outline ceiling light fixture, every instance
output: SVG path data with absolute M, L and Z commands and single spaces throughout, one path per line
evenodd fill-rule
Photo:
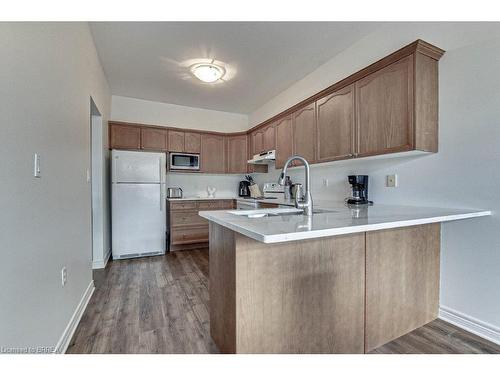
M 225 69 L 223 67 L 216 65 L 212 63 L 202 63 L 193 65 L 190 69 L 192 74 L 197 78 L 203 82 L 208 83 L 213 83 L 219 80 L 223 77 L 225 73 Z

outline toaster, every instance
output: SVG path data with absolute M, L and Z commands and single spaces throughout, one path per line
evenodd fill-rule
M 168 188 L 167 189 L 167 197 L 170 198 L 182 198 L 183 194 L 183 192 L 181 188 L 177 187 L 170 187 Z

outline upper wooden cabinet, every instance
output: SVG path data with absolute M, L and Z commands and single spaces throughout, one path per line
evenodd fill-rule
M 293 140 L 293 151 L 295 155 L 302 156 L 310 163 L 314 163 L 316 159 L 315 155 L 316 145 L 315 147 L 316 139 L 316 119 L 315 102 L 299 109 L 292 114 Z
M 276 168 L 282 168 L 285 162 L 289 157 L 293 155 L 293 136 L 291 116 L 287 116 L 276 122 L 275 126 L 276 130 L 276 163 L 275 161 Z
M 128 126 L 126 125 L 112 124 L 109 129 L 109 147 L 112 149 L 141 149 L 141 128 L 139 127 Z
M 225 173 L 224 142 L 224 136 L 220 135 L 210 134 L 201 134 L 201 172 L 210 173 Z
M 226 137 L 226 173 L 247 173 L 247 137 L 244 133 L 243 135 L 229 136 Z
M 384 153 L 410 150 L 413 145 L 413 60 L 413 56 L 408 56 L 386 67 L 375 72 L 356 82 L 357 123 L 358 145 L 357 156 L 365 156 Z
M 267 126 L 263 129 L 263 151 L 267 151 L 274 150 L 276 146 L 275 145 L 275 126 L 276 125 L 272 124 Z
M 264 133 L 262 129 L 258 129 L 251 134 L 252 142 L 252 155 L 258 154 L 264 151 Z
M 260 128 L 251 133 L 252 142 L 252 155 L 257 154 L 275 149 L 275 127 L 273 123 L 262 128 Z
M 199 133 L 189 132 L 185 132 L 184 135 L 184 152 L 191 153 L 200 153 L 201 149 L 201 134 Z
M 184 152 L 185 144 L 185 139 L 184 132 L 182 131 L 177 131 L 169 130 L 168 133 L 168 151 L 175 152 Z
M 323 162 L 353 157 L 355 152 L 355 137 L 354 86 L 350 85 L 325 97 L 317 101 L 317 162 Z
M 321 162 L 415 150 L 430 152 L 438 152 L 438 62 L 444 51 L 421 40 L 417 40 L 286 110 L 273 118 L 241 135 L 205 133 L 194 130 L 172 128 L 164 129 L 160 127 L 114 122 L 110 122 L 110 148 L 133 149 L 197 153 L 201 154 L 201 172 L 222 173 L 267 172 L 267 165 L 245 165 L 245 160 L 265 151 L 276 149 L 276 168 L 282 168 L 287 158 L 294 154 L 305 157 L 310 163 Z M 161 137 L 166 131 L 168 137 Z
M 146 150 L 163 151 L 167 151 L 167 130 L 163 129 L 143 127 L 141 130 L 141 149 Z

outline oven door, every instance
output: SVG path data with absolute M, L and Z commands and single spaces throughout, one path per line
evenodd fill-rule
M 199 158 L 199 154 L 174 153 L 170 153 L 170 170 L 200 170 Z

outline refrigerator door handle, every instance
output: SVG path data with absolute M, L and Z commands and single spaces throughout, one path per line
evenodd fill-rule
M 163 177 L 162 172 L 162 159 L 160 156 L 158 159 L 159 174 L 160 190 L 160 211 L 163 211 L 163 199 L 164 193 L 163 191 L 164 189 L 162 177 Z

